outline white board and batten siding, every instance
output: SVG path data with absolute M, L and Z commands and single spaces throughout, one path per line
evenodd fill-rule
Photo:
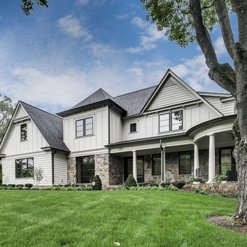
M 8 133 L 8 136 L 6 136 L 5 144 L 0 152 L 8 156 L 11 155 L 21 154 L 26 153 L 36 152 L 41 150 L 41 147 L 45 147 L 49 146 L 47 142 L 42 135 L 32 120 L 29 120 L 25 122 L 27 125 L 27 140 L 23 141 L 20 140 L 20 127 L 22 123 L 23 122 L 17 122 L 12 124 Z M 19 119 L 20 115 L 22 117 L 28 117 L 27 113 L 25 113 L 25 111 L 21 105 L 20 111 L 18 111 L 14 122 Z
M 198 100 L 198 97 L 197 97 L 186 89 L 184 86 L 177 82 L 173 78 L 169 78 L 169 80 L 165 83 L 148 108 L 147 111 L 151 111 L 167 107 L 185 103 L 186 102 L 195 101 L 193 100 Z
M 65 143 L 72 153 L 75 152 L 79 152 L 84 150 L 88 150 L 101 149 L 108 143 L 108 106 L 103 107 L 99 108 L 68 116 L 63 118 L 64 136 L 64 141 Z M 93 117 L 93 135 L 76 138 L 76 129 L 75 125 L 77 120 L 85 119 L 85 118 Z
M 21 154 L 5 157 L 7 158 L 2 159 L 3 184 L 24 184 L 28 183 L 35 184 L 34 178 L 16 178 L 15 165 L 16 158 L 17 159 L 34 158 L 34 169 L 41 168 L 43 172 L 43 178 L 39 185 L 51 185 L 52 183 L 52 168 L 51 164 L 52 160 L 51 156 L 51 152 L 49 152 L 41 151 L 41 152 L 25 154 L 19 155 Z
M 110 142 L 113 143 L 118 142 L 122 140 L 122 122 L 120 113 L 117 112 L 111 109 L 110 112 Z
M 159 114 L 168 112 L 165 110 L 158 112 L 139 117 L 131 119 L 124 119 L 123 124 L 122 131 L 123 141 L 133 140 L 143 138 L 156 137 L 160 135 L 167 135 L 175 133 L 171 131 L 170 132 L 162 133 L 159 132 Z M 183 130 L 177 132 L 184 132 L 188 130 L 194 126 L 206 121 L 219 117 L 216 113 L 204 103 L 199 103 L 201 104 L 197 104 L 181 108 L 183 111 Z M 133 133 L 130 133 L 130 124 L 135 122 L 137 125 L 137 131 Z
M 54 184 L 56 185 L 67 184 L 67 154 L 63 152 L 56 152 L 54 155 Z

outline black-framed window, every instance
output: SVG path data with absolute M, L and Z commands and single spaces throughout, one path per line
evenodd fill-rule
M 27 139 L 27 124 L 25 123 L 23 124 L 21 124 L 20 127 L 20 140 L 22 141 L 26 141 Z
M 33 178 L 34 176 L 34 159 L 32 158 L 25 158 L 23 159 L 16 159 L 15 162 L 15 170 L 16 178 Z
M 131 123 L 130 126 L 130 133 L 136 132 L 137 130 L 137 124 L 135 123 Z
M 191 152 L 187 151 L 189 152 L 180 152 L 179 155 L 179 174 L 191 174 Z
M 76 160 L 77 165 L 76 168 L 77 179 L 77 183 L 90 183 L 95 175 L 95 160 L 93 155 L 89 156 L 87 156 L 77 157 Z
M 177 110 L 179 111 L 174 111 L 162 114 L 159 115 L 159 132 L 163 132 L 179 130 L 183 129 L 183 111 L 181 110 Z
M 161 175 L 161 154 L 156 154 L 152 156 L 152 175 L 155 176 Z
M 88 117 L 90 118 L 81 119 L 76 121 L 76 137 L 78 138 L 80 137 L 93 135 L 93 117 Z

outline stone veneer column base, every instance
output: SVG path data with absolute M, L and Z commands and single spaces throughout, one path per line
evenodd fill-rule
M 102 182 L 102 187 L 105 188 L 109 186 L 109 154 L 107 153 L 105 154 L 96 154 L 95 157 L 95 175 L 99 175 L 100 178 Z
M 68 184 L 76 184 L 76 158 L 70 158 L 68 159 L 67 174 L 67 178 Z

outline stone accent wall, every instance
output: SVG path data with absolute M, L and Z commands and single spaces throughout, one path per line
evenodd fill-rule
M 212 183 L 206 184 L 208 183 L 198 184 L 186 184 L 183 189 L 195 191 L 198 190 L 204 190 L 205 192 L 212 193 L 237 193 L 238 191 L 238 183 L 230 182 L 226 182 L 228 183 Z
M 109 158 L 109 184 L 112 185 L 118 185 L 123 184 L 124 180 L 124 159 L 121 157 L 114 155 L 110 155 Z
M 209 151 L 206 149 L 202 150 L 199 150 L 199 167 L 200 169 L 199 176 L 205 179 L 206 181 L 208 178 L 208 161 Z
M 67 174 L 67 179 L 69 184 L 76 184 L 76 158 L 70 158 L 68 159 Z
M 95 175 L 99 175 L 99 176 L 101 179 L 102 183 L 102 187 L 104 188 L 109 186 L 109 154 L 107 153 L 105 154 L 96 154 L 95 157 Z

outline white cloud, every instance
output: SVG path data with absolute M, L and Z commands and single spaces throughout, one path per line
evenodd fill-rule
M 188 83 L 194 90 L 199 91 L 208 91 L 208 89 L 214 85 L 213 81 L 210 80 L 208 76 L 208 68 L 205 63 L 205 59 L 203 55 L 198 55 L 190 59 L 186 59 L 182 60 L 182 64 L 178 64 L 170 69 L 175 72 L 178 76 L 184 79 L 186 83 Z M 209 84 L 212 83 L 212 85 Z
M 156 43 L 161 40 L 166 40 L 165 34 L 165 30 L 159 31 L 157 29 L 155 25 L 153 24 L 151 24 L 138 17 L 136 17 L 132 19 L 131 23 L 135 26 L 141 30 L 141 34 L 139 38 L 139 45 L 135 47 L 130 47 L 126 50 L 130 53 L 138 53 L 156 48 Z
M 15 83 L 13 83 L 7 86 L 9 91 L 16 97 L 16 100 L 21 99 L 28 102 L 31 102 L 36 105 L 47 104 L 53 105 L 58 105 L 63 108 L 66 107 L 70 107 L 75 104 L 75 100 L 87 95 L 92 89 L 92 87 L 86 83 L 85 77 L 85 73 L 73 70 L 70 70 L 63 73 L 56 74 L 52 74 L 46 73 L 31 67 L 25 68 L 20 67 L 13 70 L 13 75 L 15 79 Z
M 89 0 L 77 0 L 77 4 L 80 5 L 84 6 L 88 4 Z
M 83 38 L 84 40 L 88 40 L 92 38 L 92 36 L 88 31 L 86 27 L 84 27 L 81 25 L 79 20 L 71 15 L 67 15 L 67 16 L 60 18 L 57 22 L 58 25 L 60 29 L 67 33 L 73 37 L 78 38 Z
M 220 37 L 222 36 L 218 37 L 217 41 L 216 39 L 214 46 L 215 44 L 215 50 L 217 55 L 220 56 L 226 54 L 227 54 L 227 50 L 226 50 L 224 42 L 222 37 Z

